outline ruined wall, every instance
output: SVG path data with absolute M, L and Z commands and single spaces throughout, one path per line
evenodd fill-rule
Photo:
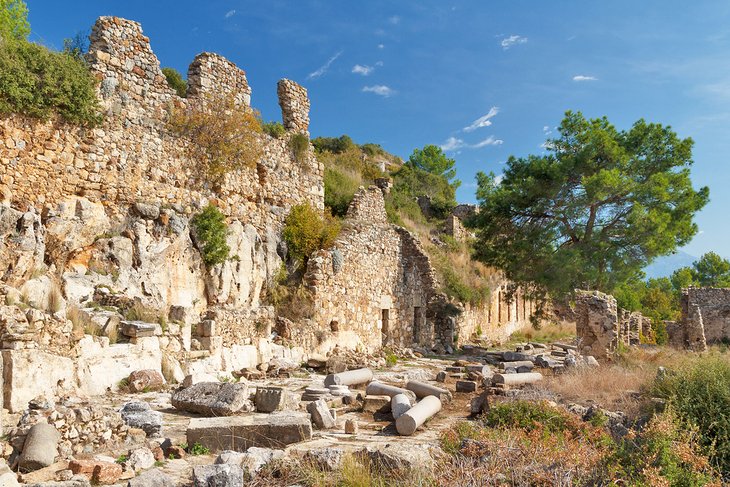
M 701 333 L 708 344 L 730 340 L 730 288 L 689 288 L 683 290 L 681 298 L 681 306 L 682 316 L 680 321 L 685 329 L 684 334 L 684 342 L 692 344 L 702 340 Z M 699 309 L 694 310 L 695 306 Z
M 219 189 L 214 190 L 196 169 L 196 163 L 185 158 L 180 149 L 185 143 L 165 129 L 165 122 L 170 104 L 182 104 L 186 101 L 176 96 L 162 75 L 160 65 L 138 23 L 114 17 L 101 17 L 93 27 L 88 58 L 91 71 L 99 81 L 99 95 L 105 114 L 104 124 L 99 128 L 85 129 L 60 122 L 43 122 L 16 116 L 0 119 L 0 139 L 3 145 L 0 155 L 0 180 L 10 193 L 13 205 L 22 208 L 57 203 L 69 195 L 83 195 L 93 201 L 102 202 L 113 214 L 118 207 L 140 201 L 169 205 L 179 205 L 187 214 L 204 201 L 214 200 L 227 215 L 240 218 L 260 230 L 280 223 L 290 206 L 307 200 L 323 209 L 323 169 L 310 150 L 308 158 L 300 164 L 294 160 L 286 139 L 278 140 L 264 135 L 264 155 L 256 166 L 229 173 Z M 244 104 L 249 104 L 251 92 L 244 72 L 217 54 L 203 53 L 191 63 L 189 96 L 194 98 L 209 92 L 231 92 Z M 291 80 L 279 85 L 284 120 L 292 130 L 307 131 L 309 102 L 305 90 Z
M 415 343 L 430 343 L 433 339 L 433 331 L 427 328 L 425 314 L 430 295 L 436 292 L 435 277 L 426 257 L 416 239 L 407 232 L 388 223 L 381 189 L 374 186 L 358 191 L 350 207 L 343 231 L 331 250 L 319 252 L 310 259 L 305 282 L 313 292 L 317 314 L 315 321 L 341 331 L 355 331 L 366 348 L 374 349 L 384 345 L 410 346 Z

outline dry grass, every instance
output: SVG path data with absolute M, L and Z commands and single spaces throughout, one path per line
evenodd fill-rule
M 54 314 L 59 311 L 60 311 L 63 305 L 63 299 L 61 291 L 57 283 L 53 281 L 51 288 L 48 298 L 46 309 L 47 312 Z
M 100 335 L 101 329 L 99 325 L 89 318 L 88 314 L 84 312 L 76 306 L 68 306 L 66 314 L 67 319 L 73 323 L 72 332 L 74 336 L 80 336 L 86 334 L 94 336 Z
M 530 329 L 517 331 L 511 335 L 509 344 L 529 342 L 548 343 L 559 341 L 571 342 L 576 335 L 576 329 L 574 324 L 563 322 L 549 322 L 541 326 L 540 329 Z

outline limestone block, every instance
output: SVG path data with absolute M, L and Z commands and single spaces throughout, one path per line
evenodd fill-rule
M 21 412 L 27 407 L 29 401 L 40 395 L 53 395 L 59 389 L 66 391 L 73 390 L 75 384 L 74 375 L 75 369 L 74 362 L 70 359 L 38 350 L 2 350 L 4 369 L 4 389 L 5 407 L 11 412 Z
M 47 423 L 38 423 L 31 428 L 26 437 L 18 463 L 19 469 L 24 472 L 34 471 L 53 464 L 58 453 L 58 446 L 61 436 L 54 426 Z
M 190 387 L 178 390 L 172 394 L 171 401 L 174 407 L 181 410 L 211 416 L 230 416 L 239 412 L 252 410 L 253 406 L 250 401 L 248 387 L 246 383 L 235 383 L 201 382 Z
M 244 451 L 253 446 L 268 448 L 280 448 L 287 445 L 311 439 L 312 435 L 312 428 L 309 413 L 302 413 L 279 412 L 271 414 L 253 414 L 242 416 L 207 418 L 192 418 L 187 431 L 187 444 L 199 443 L 215 452 L 226 450 Z
M 257 412 L 270 413 L 275 411 L 290 410 L 294 410 L 298 409 L 299 399 L 293 392 L 281 387 L 269 386 L 258 386 L 256 390 L 255 403 Z
M 310 402 L 307 406 L 307 412 L 311 415 L 312 421 L 319 429 L 328 429 L 333 428 L 336 424 L 335 418 L 331 414 L 328 406 L 324 399 L 320 399 Z
M 162 415 L 159 411 L 152 411 L 148 403 L 141 401 L 132 401 L 124 404 L 120 410 L 121 416 L 124 421 L 128 426 L 141 429 L 146 433 L 148 437 L 154 437 L 159 436 L 162 428 Z
M 237 487 L 243 485 L 244 478 L 244 474 L 243 470 L 240 466 L 227 464 L 217 464 L 215 465 L 207 465 L 197 466 L 193 468 L 193 487 L 208 487 L 212 486 L 219 487 Z
M 133 338 L 150 337 L 155 336 L 156 324 L 139 321 L 121 321 L 120 326 L 120 330 L 123 335 Z

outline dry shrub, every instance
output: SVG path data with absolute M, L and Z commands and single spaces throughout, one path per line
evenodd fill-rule
M 314 316 L 315 310 L 313 297 L 310 291 L 300 284 L 294 284 L 290 285 L 275 283 L 268 292 L 268 300 L 275 308 L 277 316 L 283 317 L 297 323 L 304 319 L 309 319 Z
M 558 341 L 571 341 L 576 335 L 576 328 L 574 323 L 560 322 L 550 322 L 542 325 L 539 329 L 529 329 L 517 331 L 510 336 L 510 343 L 525 342 L 551 343 Z
M 63 299 L 61 291 L 57 283 L 53 282 L 51 286 L 50 292 L 48 298 L 46 309 L 47 312 L 54 314 L 59 311 L 60 311 L 63 305 Z
M 293 458 L 267 465 L 248 485 L 259 487 L 283 487 L 297 484 L 315 487 L 381 487 L 392 486 L 415 487 L 439 485 L 427 471 L 404 469 L 382 469 L 363 458 L 347 453 L 343 458 L 339 468 L 333 471 L 326 470 L 315 462 L 304 459 Z
M 164 316 L 159 310 L 143 305 L 139 300 L 135 300 L 131 307 L 128 308 L 123 311 L 123 315 L 126 320 L 133 321 L 140 321 L 148 323 L 156 323 L 160 321 L 160 316 Z
M 74 305 L 68 307 L 66 315 L 67 319 L 71 321 L 73 325 L 72 329 L 73 335 L 78 336 L 84 334 L 95 336 L 101 335 L 101 327 L 89 317 L 89 315 Z
M 651 382 L 655 373 L 648 369 L 630 369 L 622 366 L 613 365 L 594 368 L 584 367 L 574 368 L 565 373 L 553 376 L 549 376 L 535 387 L 542 389 L 546 389 L 558 395 L 565 402 L 575 402 L 584 404 L 589 401 L 594 402 L 609 410 L 621 410 L 631 415 L 639 412 L 641 405 L 640 401 L 632 391 L 640 391 Z
M 194 99 L 189 99 L 186 105 L 176 105 L 171 109 L 168 125 L 171 131 L 188 139 L 190 143 L 185 146 L 188 157 L 200 165 L 207 177 L 218 184 L 228 172 L 246 167 L 254 167 L 263 153 L 261 138 L 262 128 L 257 112 L 249 107 L 238 105 L 232 95 L 224 94 L 213 94 Z

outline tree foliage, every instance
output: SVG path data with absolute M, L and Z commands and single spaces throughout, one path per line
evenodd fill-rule
M 509 278 L 519 283 L 532 283 L 537 289 L 563 296 L 576 288 L 611 290 L 635 276 L 656 257 L 667 254 L 690 240 L 698 232 L 692 216 L 708 202 L 709 188 L 692 189 L 690 177 L 692 139 L 681 139 L 668 127 L 639 120 L 629 131 L 619 131 L 604 118 L 588 120 L 580 113 L 567 112 L 559 128 L 560 137 L 547 142 L 549 154 L 524 158 L 510 157 L 501 183 L 492 175 L 479 174 L 477 195 L 482 208 L 474 223 L 479 235 L 475 255 L 487 264 L 503 269 Z
M 447 157 L 439 146 L 432 145 L 427 145 L 422 149 L 415 149 L 406 164 L 414 168 L 438 176 L 442 177 L 453 186 L 454 190 L 460 186 L 460 181 L 454 180 L 456 173 L 454 168 L 455 160 Z
M 193 217 L 191 221 L 195 237 L 199 244 L 202 256 L 205 263 L 209 268 L 225 262 L 229 255 L 230 249 L 227 243 L 227 237 L 228 229 L 226 224 L 224 215 L 220 212 L 218 208 L 212 205 L 209 205 L 199 213 Z
M 262 130 L 257 112 L 247 107 L 238 105 L 232 96 L 220 94 L 191 99 L 184 105 L 176 105 L 172 107 L 168 123 L 171 131 L 189 139 L 190 143 L 185 146 L 188 157 L 199 164 L 204 175 L 218 185 L 222 179 L 228 172 L 248 167 L 254 167 L 262 155 L 263 149 L 260 135 Z
M 28 14 L 28 9 L 26 3 L 22 0 L 0 0 L 0 36 L 4 41 L 23 40 L 27 39 L 30 32 L 30 26 L 27 18 Z
M 187 82 L 182 76 L 179 71 L 171 67 L 165 67 L 161 69 L 164 76 L 165 76 L 168 84 L 172 89 L 174 89 L 177 95 L 183 98 L 187 96 Z

